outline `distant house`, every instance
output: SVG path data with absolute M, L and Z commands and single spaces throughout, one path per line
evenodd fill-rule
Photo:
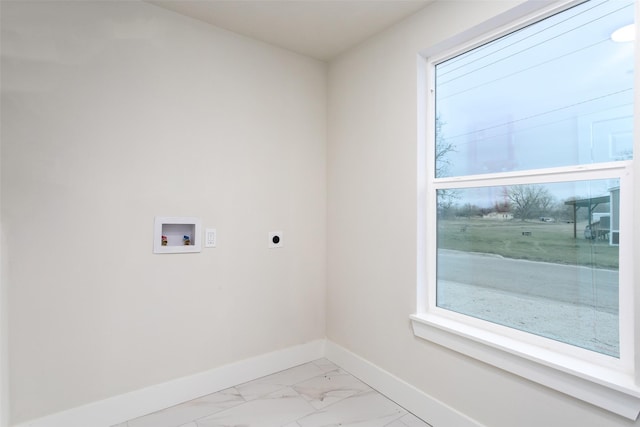
M 512 220 L 513 218 L 513 214 L 509 212 L 491 212 L 482 216 L 483 219 L 498 220 Z
M 585 238 L 598 238 L 602 236 L 609 239 L 609 244 L 614 245 L 619 245 L 619 218 L 620 196 L 620 187 L 614 187 L 609 190 L 609 195 L 583 199 L 571 200 L 564 203 L 573 207 L 574 238 L 577 237 L 576 219 L 577 215 L 577 210 L 585 206 L 588 210 L 588 222 L 584 234 Z M 595 208 L 601 204 L 609 204 L 609 213 L 594 213 Z M 606 226 L 606 234 L 604 229 Z

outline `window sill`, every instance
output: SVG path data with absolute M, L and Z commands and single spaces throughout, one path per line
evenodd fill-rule
M 633 376 L 605 367 L 490 332 L 437 315 L 421 313 L 411 316 L 414 334 L 417 336 L 548 387 L 629 419 L 636 420 L 640 411 L 640 388 L 635 384 Z

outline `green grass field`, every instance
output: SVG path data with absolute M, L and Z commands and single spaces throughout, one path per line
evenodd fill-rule
M 618 269 L 618 247 L 609 245 L 608 240 L 588 240 L 584 238 L 584 230 L 586 222 L 576 224 L 577 238 L 573 238 L 573 224 L 552 222 L 511 220 L 505 221 L 476 218 L 462 219 L 440 220 L 438 226 L 439 247 L 443 248 L 463 251 L 496 254 L 510 258 L 613 269 Z

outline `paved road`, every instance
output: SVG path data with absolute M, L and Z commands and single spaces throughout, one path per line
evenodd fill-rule
M 438 259 L 438 277 L 442 280 L 473 285 L 521 295 L 543 298 L 566 303 L 588 306 L 607 313 L 618 314 L 618 271 L 582 267 L 511 259 L 489 254 L 478 254 L 440 249 Z

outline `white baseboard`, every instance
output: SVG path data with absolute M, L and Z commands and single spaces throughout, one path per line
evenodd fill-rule
M 324 357 L 344 369 L 417 416 L 433 426 L 482 427 L 482 425 L 363 358 L 330 341 L 322 339 L 237 362 L 197 374 L 116 396 L 17 425 L 13 427 L 108 427 L 212 393 Z
M 333 342 L 327 340 L 325 350 L 325 357 L 398 404 L 434 427 L 446 426 L 467 427 L 483 427 L 481 424 L 420 390 L 408 383 Z
M 302 364 L 324 357 L 325 340 L 321 339 L 230 364 L 204 372 L 120 395 L 23 423 L 13 427 L 107 427 L 187 401 Z

